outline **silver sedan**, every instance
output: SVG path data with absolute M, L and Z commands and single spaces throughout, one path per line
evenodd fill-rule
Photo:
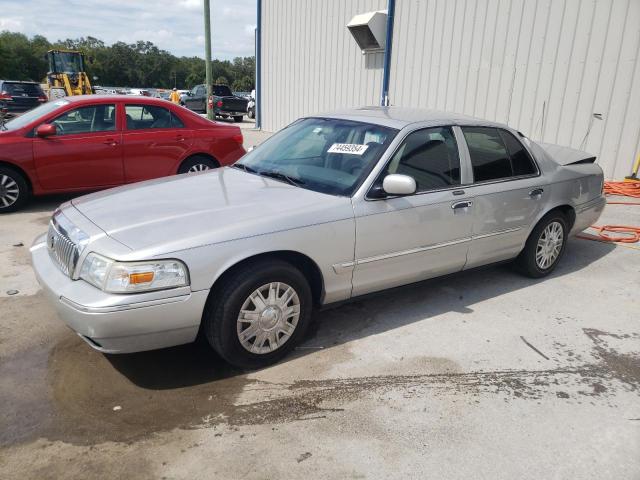
M 244 368 L 256 368 L 278 361 L 304 337 L 313 308 L 426 279 L 497 262 L 512 261 L 515 267 L 530 277 L 542 277 L 555 270 L 570 236 L 595 222 L 604 208 L 603 173 L 592 155 L 563 147 L 537 143 L 505 125 L 445 113 L 393 108 L 370 107 L 300 119 L 270 138 L 231 167 L 151 181 L 84 196 L 61 206 L 52 217 L 48 232 L 36 240 L 31 250 L 36 275 L 63 320 L 95 349 L 110 353 L 134 352 L 187 343 L 202 335 L 226 361 Z

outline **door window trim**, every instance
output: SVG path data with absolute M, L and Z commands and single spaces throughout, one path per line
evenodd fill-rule
M 113 106 L 115 111 L 114 124 L 114 130 L 105 130 L 82 132 L 78 132 L 60 135 L 57 134 L 53 137 L 62 139 L 67 138 L 74 138 L 79 135 L 83 136 L 91 135 L 93 136 L 117 133 L 121 133 L 118 110 L 119 102 L 105 102 L 103 103 L 96 103 L 85 105 L 73 105 L 61 112 L 57 112 L 38 124 L 31 130 L 28 133 L 27 137 L 36 139 L 41 137 L 38 137 L 35 132 L 39 126 L 51 124 L 62 116 L 79 109 L 84 108 L 93 108 L 101 106 Z
M 407 131 L 405 135 L 400 139 L 393 151 L 384 162 L 384 164 L 375 178 L 371 183 L 364 197 L 364 201 L 384 201 L 397 198 L 410 197 L 439 192 L 461 190 L 471 184 L 465 182 L 473 178 L 469 177 L 470 159 L 466 143 L 464 143 L 464 152 L 461 148 L 460 137 L 462 133 L 457 125 L 445 124 L 441 125 L 422 125 Z M 403 196 L 392 195 L 381 198 L 371 198 L 369 195 L 374 186 L 377 182 L 382 174 L 393 159 L 408 137 L 415 132 L 432 128 L 448 128 L 452 130 L 457 146 L 460 163 L 460 184 L 447 187 L 431 189 L 418 192 L 418 191 L 410 195 L 401 195 Z
M 541 175 L 541 171 L 535 158 L 523 142 L 521 142 L 517 135 L 514 134 L 503 127 L 483 125 L 477 125 L 463 125 L 458 127 L 465 144 L 465 148 L 468 156 L 468 162 L 471 169 L 471 183 L 467 185 L 469 187 L 474 186 L 478 186 L 502 183 L 524 179 L 540 177 Z M 473 173 L 473 166 L 471 162 L 471 158 L 467 142 L 462 129 L 466 127 L 477 128 L 492 128 L 498 131 L 498 135 L 502 135 L 501 131 L 505 131 L 512 134 L 515 139 L 523 148 L 533 163 L 537 173 L 516 176 L 512 176 L 476 182 Z M 511 155 L 505 143 L 505 149 L 510 157 Z

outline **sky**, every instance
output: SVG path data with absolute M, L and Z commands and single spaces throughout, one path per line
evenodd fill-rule
M 204 35 L 203 0 L 4 0 L 0 0 L 0 31 L 5 30 L 23 33 L 29 36 L 40 34 L 52 41 L 91 36 L 102 40 L 109 45 L 118 41 L 132 43 L 138 40 L 150 41 L 177 56 L 198 56 L 204 58 Z M 220 59 L 232 59 L 239 56 L 252 56 L 254 52 L 254 31 L 256 24 L 256 0 L 210 0 L 211 6 L 212 46 L 212 57 Z

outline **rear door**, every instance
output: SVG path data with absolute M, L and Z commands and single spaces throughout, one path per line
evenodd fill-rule
M 123 183 L 122 146 L 121 132 L 117 121 L 116 104 L 105 104 L 87 105 L 66 111 L 49 122 L 57 127 L 57 134 L 46 138 L 34 137 L 33 142 L 34 158 L 39 181 L 46 190 L 88 189 L 118 185 Z
M 127 183 L 133 182 L 175 174 L 179 163 L 185 156 L 190 148 L 193 140 L 193 132 L 187 128 L 177 115 L 168 108 L 154 105 L 136 104 L 125 104 L 126 128 L 123 133 L 124 169 L 124 175 Z
M 544 180 L 531 156 L 518 139 L 510 132 L 504 129 L 489 127 L 462 127 L 472 166 L 474 183 L 465 189 L 475 197 L 473 209 L 473 238 L 469 251 L 467 268 L 509 259 L 517 255 L 524 246 L 531 226 L 543 208 L 549 193 L 545 191 Z

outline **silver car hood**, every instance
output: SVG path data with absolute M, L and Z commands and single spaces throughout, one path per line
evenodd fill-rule
M 281 182 L 227 167 L 204 173 L 167 177 L 87 195 L 73 200 L 72 204 L 87 218 L 114 239 L 134 250 L 150 249 L 159 254 L 204 245 L 265 234 L 354 217 L 350 198 L 332 196 L 300 188 Z

